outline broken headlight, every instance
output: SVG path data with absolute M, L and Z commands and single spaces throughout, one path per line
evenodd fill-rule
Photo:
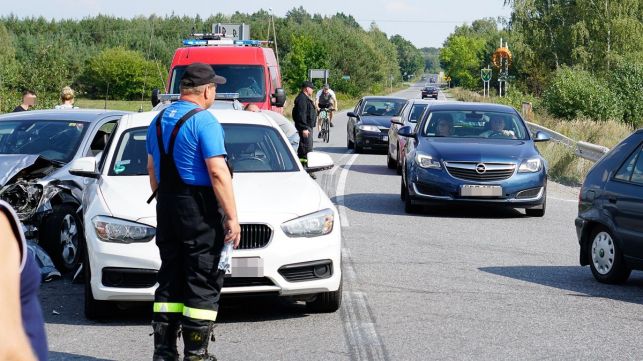
M 50 200 L 59 190 L 55 187 L 43 187 L 42 185 L 23 181 L 19 181 L 7 186 L 0 190 L 0 198 L 10 204 L 15 210 L 20 220 L 24 221 L 33 216 L 43 203 Z

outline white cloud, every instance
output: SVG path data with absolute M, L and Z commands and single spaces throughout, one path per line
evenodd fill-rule
M 391 1 L 385 1 L 385 9 L 390 12 L 394 12 L 398 13 L 411 11 L 412 9 L 411 5 L 405 0 L 395 0 Z

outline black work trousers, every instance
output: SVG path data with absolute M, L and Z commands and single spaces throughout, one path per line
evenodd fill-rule
M 300 139 L 300 141 L 298 151 L 298 155 L 300 159 L 307 159 L 307 154 L 312 151 L 313 151 L 313 132 L 312 128 L 309 132 L 309 133 L 308 137 L 304 137 L 303 132 L 304 131 L 298 131 Z
M 176 322 L 180 319 L 184 326 L 198 327 L 206 325 L 216 319 L 220 294 L 225 274 L 217 268 L 223 245 L 224 231 L 222 219 L 214 193 L 211 187 L 184 186 L 180 191 L 164 192 L 162 184 L 157 199 L 157 225 L 156 242 L 160 251 L 161 265 L 158 275 L 159 286 L 155 293 L 154 320 L 162 322 Z

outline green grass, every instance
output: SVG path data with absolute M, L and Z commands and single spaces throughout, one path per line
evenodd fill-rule
M 115 110 L 134 111 L 138 111 L 142 108 L 143 111 L 150 111 L 152 108 L 151 102 L 147 99 L 143 101 L 138 100 L 136 101 L 114 100 L 107 100 L 107 103 L 105 100 L 93 99 L 86 99 L 82 98 L 76 100 L 74 105 L 80 108 L 93 109 L 108 109 Z
M 623 139 L 631 134 L 634 129 L 626 123 L 612 120 L 608 121 L 597 121 L 586 119 L 567 120 L 554 117 L 549 115 L 537 107 L 538 99 L 526 96 L 525 100 L 534 103 L 534 116 L 530 121 L 555 131 L 577 141 L 584 141 L 612 148 Z M 549 175 L 551 179 L 564 184 L 573 185 L 580 185 L 594 162 L 575 156 L 574 150 L 554 142 L 548 142 L 544 144 L 539 144 L 538 148 L 549 165 Z M 502 98 L 496 97 L 484 98 L 478 93 L 459 88 L 453 88 L 448 91 L 453 98 L 460 101 L 497 103 L 511 105 L 520 111 L 520 98 Z

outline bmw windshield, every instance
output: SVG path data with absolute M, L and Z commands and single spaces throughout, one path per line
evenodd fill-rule
M 264 100 L 266 95 L 263 66 L 254 65 L 211 65 L 216 74 L 226 78 L 226 83 L 217 86 L 217 93 L 239 93 L 239 102 L 260 102 Z M 171 81 L 171 92 L 177 94 L 180 92 L 180 81 L 185 71 L 186 66 L 176 66 L 173 71 Z
M 27 120 L 13 120 L 0 122 L 0 154 L 24 154 L 39 155 L 50 160 L 62 163 L 67 163 L 73 158 L 80 144 L 87 129 L 87 123 L 75 121 L 25 119 Z
M 517 115 L 508 113 L 472 111 L 434 111 L 429 114 L 423 126 L 422 135 L 426 137 L 480 138 L 508 139 L 521 140 L 529 139 L 528 132 L 522 121 Z

